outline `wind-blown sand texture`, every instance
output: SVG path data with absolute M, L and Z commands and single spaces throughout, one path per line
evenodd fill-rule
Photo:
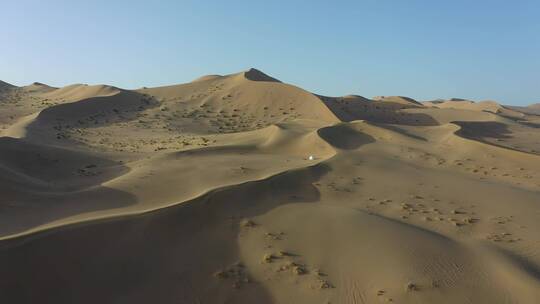
M 340 97 L 318 96 L 253 69 L 238 74 L 205 76 L 186 84 L 129 90 L 109 86 L 77 84 L 57 89 L 38 82 L 21 88 L 0 81 L 0 303 L 453 303 L 540 303 L 540 113 L 537 106 L 509 108 L 492 101 L 476 102 L 458 99 L 421 102 L 403 96 L 381 96 L 371 99 L 355 95 Z

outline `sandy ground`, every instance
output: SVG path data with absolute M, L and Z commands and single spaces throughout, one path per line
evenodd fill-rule
M 0 303 L 540 303 L 540 117 L 534 107 L 506 107 L 492 101 L 476 102 L 456 99 L 422 103 L 402 96 L 380 96 L 370 99 L 354 95 L 339 97 L 318 96 L 253 69 L 238 74 L 205 76 L 185 84 L 132 91 L 105 85 L 73 85 L 56 89 L 40 83 L 19 88 L 0 81 Z

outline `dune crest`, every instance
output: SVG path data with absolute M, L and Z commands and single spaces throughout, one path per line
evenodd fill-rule
M 249 80 L 253 81 L 270 82 L 282 82 L 254 68 L 250 68 L 249 70 L 243 73 L 244 77 Z
M 58 88 L 52 87 L 43 83 L 37 82 L 35 82 L 31 84 L 26 86 L 20 87 L 23 90 L 27 92 L 34 93 L 44 93 L 49 92 Z
M 114 86 L 102 85 L 73 84 L 44 94 L 43 93 L 43 97 L 52 99 L 68 101 L 75 101 L 87 98 L 103 96 L 108 96 L 116 94 L 122 90 Z
M 222 75 L 218 75 L 212 74 L 214 75 L 208 75 L 202 76 L 192 81 L 193 82 L 199 82 L 213 80 L 220 79 L 218 78 L 223 77 Z
M 376 96 L 372 98 L 372 99 L 376 101 L 387 102 L 392 102 L 401 104 L 410 105 L 422 106 L 422 104 L 412 98 L 403 96 Z

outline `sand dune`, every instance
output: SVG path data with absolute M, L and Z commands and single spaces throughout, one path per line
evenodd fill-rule
M 223 76 L 221 75 L 207 75 L 200 77 L 192 81 L 193 82 L 197 82 L 213 80 L 217 79 Z
M 449 303 L 538 303 L 540 299 L 540 249 L 538 204 L 540 200 L 540 137 L 537 114 L 491 102 L 475 102 L 456 99 L 422 103 L 408 97 L 386 96 L 370 99 L 355 95 L 332 97 L 316 95 L 278 80 L 255 69 L 233 74 L 204 76 L 186 84 L 129 90 L 103 85 L 76 84 L 57 89 L 38 83 L 23 88 L 0 83 L 0 263 L 4 280 L 0 280 L 1 303 Z
M 498 114 L 503 116 L 519 118 L 523 117 L 522 113 L 514 110 L 509 107 L 504 106 L 500 104 L 495 101 L 484 101 L 476 102 L 468 100 L 462 99 L 451 99 L 449 100 L 444 100 L 436 102 L 425 102 L 424 105 L 434 107 L 445 109 L 454 109 L 476 111 L 480 111 L 493 113 Z
M 536 103 L 525 107 L 513 106 L 506 106 L 506 107 L 521 113 L 531 115 L 536 115 L 540 116 L 540 103 Z
M 470 100 L 460 99 L 451 99 L 449 100 L 445 100 L 439 101 L 435 103 L 431 102 L 424 103 L 429 106 L 434 106 L 440 108 L 445 108 L 460 109 L 476 111 L 484 111 L 496 113 L 503 107 L 495 101 L 487 101 L 475 102 Z
M 66 100 L 71 102 L 89 98 L 93 97 L 108 96 L 116 94 L 120 92 L 121 90 L 115 87 L 104 85 L 93 85 L 93 86 L 82 84 L 76 84 L 74 85 L 70 85 L 47 93 L 43 95 L 43 97 L 60 100 Z
M 27 86 L 20 87 L 23 91 L 31 93 L 45 93 L 53 91 L 57 89 L 58 88 L 52 87 L 43 83 L 37 82 L 35 82 Z
M 15 86 L 12 85 L 6 82 L 0 80 L 0 92 L 14 88 Z
M 437 122 L 430 116 L 420 112 L 414 113 L 405 111 L 408 109 L 416 109 L 422 107 L 415 102 L 399 97 L 380 98 L 377 100 L 371 100 L 361 96 L 351 95 L 341 97 L 331 97 L 319 96 L 341 121 L 366 120 L 383 123 L 409 125 L 437 125 Z
M 423 106 L 421 103 L 409 97 L 401 96 L 377 96 L 372 98 L 372 99 L 376 101 L 389 102 L 413 106 Z

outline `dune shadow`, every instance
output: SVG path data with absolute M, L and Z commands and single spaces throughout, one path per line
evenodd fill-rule
M 2 193 L 2 198 L 0 201 L 0 237 L 14 234 L 72 216 L 92 212 L 127 207 L 137 203 L 136 197 L 126 192 L 102 186 L 96 187 L 89 190 L 66 193 L 52 193 L 26 192 L 19 189 L 14 189 L 0 177 L 0 193 Z
M 126 173 L 130 170 L 119 162 L 105 158 L 97 153 L 88 152 L 31 143 L 26 140 L 7 137 L 0 137 L 0 178 L 10 181 L 12 185 L 17 185 L 25 191 L 32 191 L 45 193 L 78 191 L 93 186 L 97 185 Z
M 504 256 L 506 256 L 517 268 L 536 280 L 536 281 L 540 282 L 540 270 L 537 265 L 535 265 L 525 258 L 509 251 L 505 250 L 500 250 Z
M 371 101 L 366 99 L 361 101 L 357 101 L 353 100 L 349 101 L 343 100 L 339 98 L 319 97 L 323 100 L 325 104 L 333 113 L 337 117 L 342 121 L 347 122 L 358 120 L 365 120 L 370 122 L 388 124 L 396 124 L 416 126 L 434 126 L 441 125 L 431 116 L 424 113 L 414 113 L 403 110 L 409 109 L 420 108 L 417 106 L 409 106 L 380 101 Z
M 399 126 L 387 124 L 377 124 L 377 123 L 373 125 L 386 129 L 414 139 L 419 140 L 426 142 L 428 141 L 426 138 L 413 134 L 399 127 Z
M 367 134 L 361 132 L 354 129 L 350 126 L 346 124 L 339 124 L 334 126 L 326 127 L 322 128 L 317 131 L 320 137 L 322 138 L 332 146 L 339 149 L 348 150 L 357 149 L 363 145 L 375 142 L 375 139 L 371 136 Z
M 244 77 L 249 80 L 253 81 L 262 82 L 273 82 L 280 83 L 282 82 L 278 80 L 268 75 L 267 75 L 259 70 L 252 68 L 251 67 L 248 71 L 244 72 Z
M 535 149 L 526 149 L 525 148 L 512 145 L 510 141 L 505 141 L 514 138 L 513 134 L 508 125 L 503 123 L 490 121 L 488 122 L 470 122 L 456 121 L 451 123 L 453 123 L 460 126 L 460 128 L 455 134 L 464 138 L 478 141 L 487 144 L 498 147 L 530 154 L 536 155 L 540 154 Z M 489 139 L 495 140 L 493 142 Z
M 129 169 L 124 165 L 94 153 L 66 149 L 30 143 L 25 140 L 6 137 L 0 137 L 0 218 L 0 237 L 20 232 L 64 218 L 83 213 L 123 207 L 135 204 L 136 200 L 132 195 L 125 192 L 101 186 L 102 183 L 127 173 Z
M 481 122 L 474 122 L 456 121 L 452 122 L 462 128 L 456 132 L 456 134 L 467 138 L 474 139 L 489 138 L 493 138 L 502 139 L 511 138 L 511 132 L 506 124 L 498 122 L 491 121 Z
M 516 121 L 519 123 L 528 127 L 535 128 L 540 128 L 540 123 L 538 123 L 526 121 L 518 120 L 520 121 Z
M 188 202 L 145 214 L 68 226 L 33 235 L 6 241 L 0 243 L 0 267 L 4 277 L 9 279 L 0 281 L 0 301 L 7 303 L 214 303 L 222 302 L 241 303 L 273 303 L 272 297 L 258 282 L 245 283 L 237 290 L 231 292 L 231 282 L 223 282 L 212 276 L 214 272 L 240 260 L 237 241 L 239 223 L 244 218 L 260 215 L 277 206 L 293 202 L 317 202 L 321 194 L 312 184 L 331 169 L 322 163 L 310 167 L 288 171 L 265 179 L 217 189 Z

